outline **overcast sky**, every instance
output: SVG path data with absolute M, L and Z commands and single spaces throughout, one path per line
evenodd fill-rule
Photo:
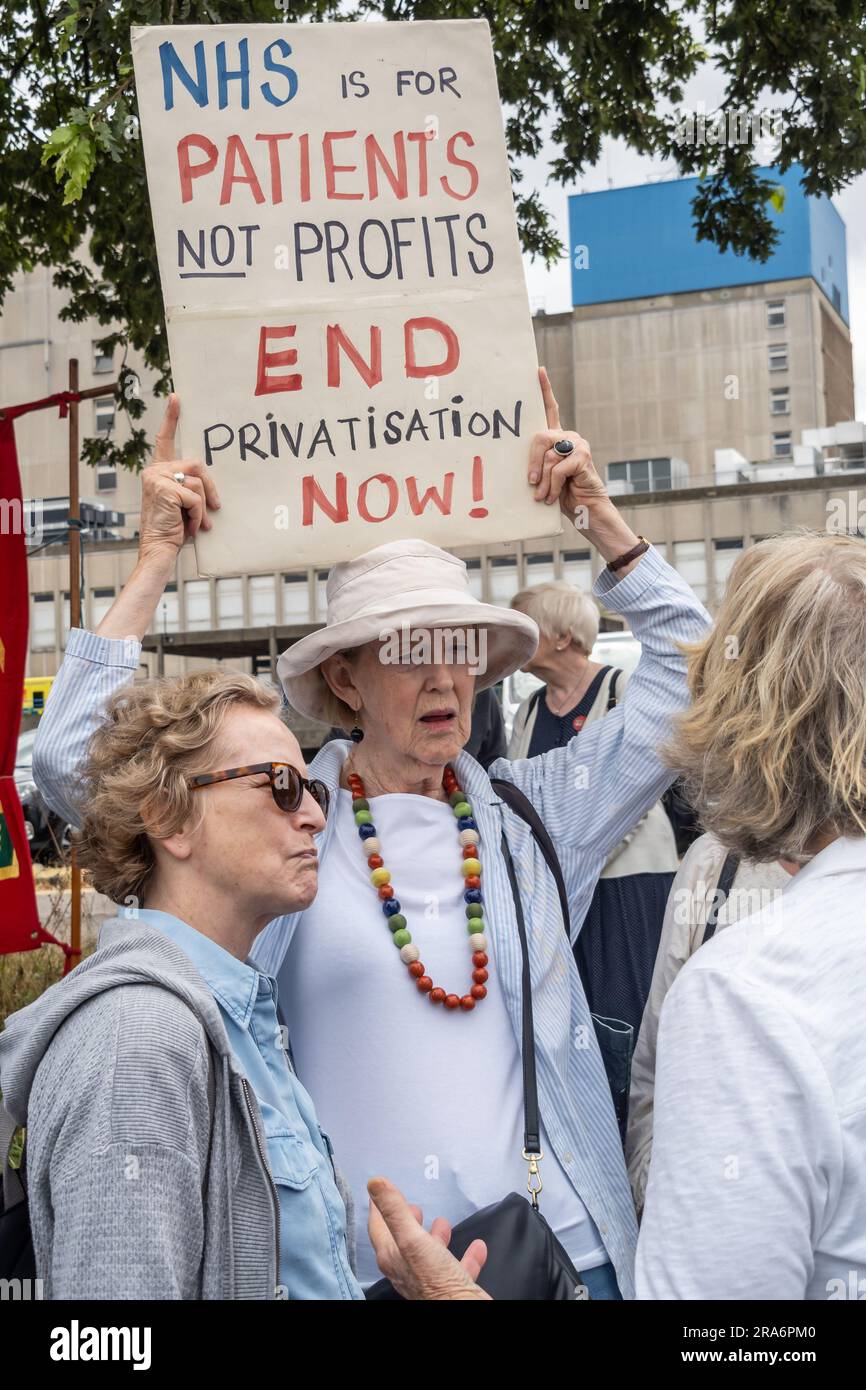
M 549 144 L 540 159 L 524 162 L 525 181 L 520 190 L 537 187 L 554 220 L 563 244 L 568 245 L 567 200 L 570 193 L 598 191 L 678 176 L 674 163 L 647 158 L 628 148 L 622 141 L 605 141 L 601 161 L 570 188 L 547 182 L 547 166 L 553 147 Z M 866 421 L 866 175 L 859 177 L 832 200 L 846 224 L 850 325 L 853 345 L 856 416 Z M 568 255 L 548 271 L 539 260 L 524 259 L 530 302 L 533 310 L 542 306 L 548 314 L 565 311 L 571 307 L 570 265 Z M 703 101 L 708 113 L 716 109 L 722 94 L 722 83 L 716 73 L 708 68 L 688 85 L 682 108 L 695 111 Z M 766 110 L 783 104 L 768 95 Z M 766 155 L 758 160 L 762 163 L 772 162 L 768 146 Z

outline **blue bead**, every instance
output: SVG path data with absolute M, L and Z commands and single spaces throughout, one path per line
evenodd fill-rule
M 468 830 L 477 830 L 477 826 L 473 817 L 460 817 L 457 822 L 459 831 Z
M 393 916 L 401 911 L 401 906 L 399 902 L 396 898 L 391 898 L 383 901 L 383 911 L 386 916 Z
M 471 889 L 464 892 L 464 900 L 468 903 L 481 903 L 482 901 L 481 889 Z
M 377 832 L 375 826 L 371 823 L 361 824 L 358 828 L 359 835 L 362 840 L 376 836 Z

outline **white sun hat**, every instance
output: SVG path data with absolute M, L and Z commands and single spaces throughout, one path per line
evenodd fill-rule
M 482 602 L 470 592 L 466 562 L 423 540 L 405 540 L 385 543 L 350 561 L 342 562 L 331 568 L 326 587 L 327 625 L 295 643 L 280 656 L 276 670 L 290 705 L 301 714 L 328 724 L 327 709 L 331 694 L 319 667 L 328 656 L 412 627 L 484 628 L 487 634 L 486 669 L 477 676 L 476 690 L 487 688 L 526 664 L 535 652 L 539 635 L 536 623 L 524 613 Z

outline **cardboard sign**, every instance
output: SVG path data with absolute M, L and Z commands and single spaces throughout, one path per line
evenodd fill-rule
M 526 479 L 530 438 L 545 427 L 489 31 L 486 21 L 153 27 L 132 29 L 135 76 L 175 386 L 180 395 L 184 457 L 201 459 L 212 469 L 223 503 L 213 529 L 196 540 L 201 573 L 223 574 L 336 562 L 390 540 L 413 536 L 453 547 L 553 534 L 562 529 L 559 509 L 535 503 Z

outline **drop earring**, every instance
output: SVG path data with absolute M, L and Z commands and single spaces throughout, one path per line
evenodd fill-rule
M 350 733 L 351 740 L 356 744 L 360 743 L 364 738 L 364 732 L 356 722 Z M 355 711 L 356 720 L 359 711 Z

